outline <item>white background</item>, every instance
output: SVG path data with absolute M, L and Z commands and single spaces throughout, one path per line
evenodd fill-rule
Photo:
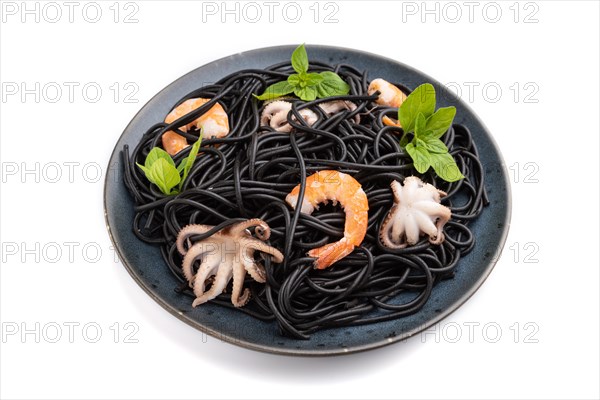
M 297 2 L 302 16 L 293 24 L 295 7 L 257 2 L 263 16 L 256 23 L 256 7 L 244 9 L 244 3 L 140 1 L 131 3 L 98 2 L 102 14 L 95 24 L 95 6 L 76 1 L 71 19 L 67 3 L 3 2 L 0 46 L 1 112 L 1 285 L 0 398 L 282 398 L 286 397 L 373 398 L 599 398 L 599 310 L 598 215 L 599 5 L 596 1 L 574 2 L 558 1 L 471 3 L 333 1 L 329 3 Z M 429 332 L 402 343 L 356 355 L 317 359 L 282 357 L 246 350 L 204 335 L 168 314 L 139 288 L 115 259 L 104 224 L 102 197 L 107 163 L 116 141 L 131 118 L 155 93 L 183 74 L 213 60 L 252 48 L 306 42 L 324 44 L 356 48 L 396 59 L 425 72 L 458 92 L 488 126 L 503 153 L 512 181 L 513 208 L 512 223 L 504 254 L 483 287 L 461 308 Z M 223 15 L 224 7 L 240 11 Z M 91 344 L 99 327 L 102 334 Z

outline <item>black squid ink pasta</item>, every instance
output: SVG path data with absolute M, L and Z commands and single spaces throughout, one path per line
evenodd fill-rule
M 368 73 L 345 64 L 331 65 L 311 60 L 311 72 L 334 71 L 351 87 L 348 95 L 305 102 L 295 98 L 287 121 L 295 129 L 290 133 L 282 133 L 259 124 L 264 102 L 253 98 L 271 84 L 284 80 L 294 72 L 289 61 L 263 69 L 240 70 L 214 83 L 194 90 L 172 107 L 192 98 L 209 98 L 209 102 L 172 124 L 160 122 L 149 128 L 135 148 L 124 147 L 122 153 L 125 167 L 124 181 L 135 202 L 134 232 L 140 240 L 160 247 L 166 266 L 182 284 L 175 289 L 183 296 L 195 297 L 182 272 L 182 258 L 175 245 L 178 232 L 188 224 L 213 225 L 215 229 L 193 238 L 200 241 L 221 229 L 250 218 L 261 218 L 271 227 L 271 236 L 267 243 L 284 253 L 284 263 L 274 264 L 269 257 L 263 257 L 267 280 L 265 285 L 247 277 L 244 286 L 251 289 L 251 301 L 239 310 L 263 321 L 276 321 L 282 335 L 307 340 L 313 332 L 325 328 L 364 324 L 403 317 L 418 312 L 429 298 L 437 282 L 453 277 L 458 261 L 476 245 L 468 223 L 479 215 L 488 201 L 484 185 L 484 174 L 476 146 L 467 126 L 454 124 L 442 138 L 465 178 L 451 184 L 441 179 L 430 169 L 426 174 L 417 174 L 410 157 L 398 143 L 403 129 L 382 123 L 383 116 L 396 117 L 399 109 L 377 105 L 374 101 L 377 96 L 368 94 Z M 363 241 L 351 254 L 323 271 L 313 268 L 313 259 L 306 255 L 308 250 L 339 240 L 344 234 L 345 213 L 339 206 L 323 205 L 311 215 L 301 213 L 299 207 L 292 209 L 285 201 L 286 196 L 298 183 L 304 188 L 307 177 L 320 170 L 336 170 L 351 175 L 361 184 L 369 203 L 367 232 Z M 441 201 L 452 211 L 452 219 L 444 226 L 445 241 L 440 245 L 432 245 L 425 235 L 417 244 L 401 249 L 386 248 L 381 242 L 378 231 L 393 203 L 390 181 L 402 182 L 412 174 L 448 193 Z M 142 164 L 151 149 L 161 145 L 162 133 L 172 129 L 192 142 L 198 140 L 199 132 L 176 129 L 196 119 L 218 102 L 229 117 L 230 132 L 225 138 L 203 139 L 197 158 L 179 194 L 167 197 L 147 180 L 135 162 Z M 353 101 L 358 107 L 328 116 L 316 104 L 337 99 Z M 309 127 L 298 113 L 307 107 L 318 114 L 318 121 Z M 224 307 L 233 307 L 230 300 L 231 282 L 227 291 L 211 302 Z M 189 154 L 189 147 L 172 157 L 176 164 Z M 410 88 L 395 84 L 407 94 Z M 355 115 L 360 115 L 360 123 L 356 123 Z

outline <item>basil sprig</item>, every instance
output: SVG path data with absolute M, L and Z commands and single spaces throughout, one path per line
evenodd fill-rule
M 348 94 L 350 90 L 350 86 L 336 73 L 329 71 L 320 72 L 320 73 L 308 72 L 309 66 L 307 54 L 304 43 L 295 49 L 291 58 L 291 64 L 296 73 L 289 76 L 286 81 L 281 81 L 267 87 L 263 93 L 259 96 L 253 95 L 259 100 L 271 100 L 292 93 L 304 101 L 311 101 L 317 98 L 324 98 Z
M 183 158 L 177 167 L 172 158 L 167 152 L 158 147 L 153 148 L 148 154 L 143 165 L 135 163 L 144 173 L 147 179 L 158 187 L 163 194 L 168 195 L 175 195 L 179 193 L 196 159 L 202 140 L 202 131 L 199 138 L 193 145 L 187 157 Z
M 447 147 L 440 139 L 448 130 L 451 126 L 456 113 L 456 108 L 452 106 L 440 108 L 435 112 L 436 98 L 434 86 L 428 83 L 419 86 L 409 95 L 399 108 L 398 119 L 404 131 L 400 144 L 412 158 L 415 169 L 420 173 L 425 173 L 431 166 L 439 177 L 448 182 L 453 182 L 464 178 L 454 159 L 449 153 Z M 410 133 L 414 135 L 409 142 Z

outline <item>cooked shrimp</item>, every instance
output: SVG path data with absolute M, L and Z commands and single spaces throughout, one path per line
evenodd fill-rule
M 373 79 L 368 88 L 368 94 L 371 95 L 377 91 L 381 92 L 380 93 L 376 101 L 377 105 L 378 104 L 391 107 L 399 107 L 404 101 L 407 97 L 399 88 L 381 78 Z
M 384 125 L 391 126 L 401 127 L 401 125 L 399 121 L 395 119 L 391 118 L 387 116 L 383 116 L 382 121 Z
M 206 112 L 190 123 L 179 128 L 185 132 L 194 127 L 198 129 L 203 129 L 203 138 L 207 139 L 225 137 L 229 132 L 228 116 L 222 107 L 218 102 Z M 169 113 L 165 119 L 165 123 L 169 124 L 198 108 L 207 103 L 211 99 L 201 98 L 189 99 L 182 103 Z M 188 146 L 186 138 L 172 131 L 163 134 L 162 141 L 164 149 L 171 155 L 174 155 L 183 149 Z
M 188 146 L 186 138 L 172 131 L 168 131 L 163 134 L 162 139 L 163 148 L 171 155 L 174 155 Z
M 337 242 L 327 244 L 321 247 L 310 250 L 307 255 L 317 258 L 314 265 L 318 269 L 324 269 L 351 253 L 355 247 L 361 244 L 366 233 L 368 222 L 368 202 L 367 197 L 359 182 L 349 175 L 333 170 L 322 170 L 306 178 L 306 187 L 301 206 L 301 212 L 310 215 L 319 204 L 331 200 L 335 206 L 338 201 L 344 209 L 346 216 L 343 238 Z M 286 196 L 286 201 L 294 210 L 298 203 L 300 185 L 298 185 Z

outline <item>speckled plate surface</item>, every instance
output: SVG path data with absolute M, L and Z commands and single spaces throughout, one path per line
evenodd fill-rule
M 456 122 L 469 127 L 478 146 L 485 171 L 490 204 L 476 221 L 470 225 L 476 239 L 476 245 L 472 252 L 460 260 L 455 278 L 441 282 L 435 287 L 429 300 L 418 313 L 401 319 L 362 326 L 330 329 L 314 333 L 309 341 L 294 340 L 280 336 L 275 322 L 266 323 L 239 312 L 210 304 L 193 309 L 189 297 L 177 294 L 174 290 L 178 283 L 162 260 L 159 248 L 143 243 L 132 233 L 133 201 L 121 180 L 107 179 L 105 183 L 104 201 L 106 221 L 110 236 L 126 269 L 143 290 L 174 316 L 200 330 L 226 341 L 255 350 L 289 355 L 335 355 L 372 349 L 405 339 L 433 325 L 450 314 L 472 296 L 492 270 L 504 244 L 510 223 L 510 191 L 504 161 L 492 137 L 482 123 L 466 105 L 432 78 L 404 64 L 376 55 L 350 49 L 324 46 L 307 45 L 310 59 L 333 63 L 350 63 L 360 70 L 368 69 L 370 78 L 381 77 L 390 81 L 401 82 L 412 89 L 425 81 L 434 84 L 438 93 L 438 106 L 454 105 L 457 109 Z M 287 60 L 296 46 L 280 46 L 249 51 L 223 58 L 198 68 L 175 81 L 160 92 L 143 107 L 126 128 L 115 146 L 109 165 L 123 168 L 120 153 L 125 144 L 134 147 L 148 128 L 165 117 L 176 101 L 192 90 L 241 69 L 261 68 Z

